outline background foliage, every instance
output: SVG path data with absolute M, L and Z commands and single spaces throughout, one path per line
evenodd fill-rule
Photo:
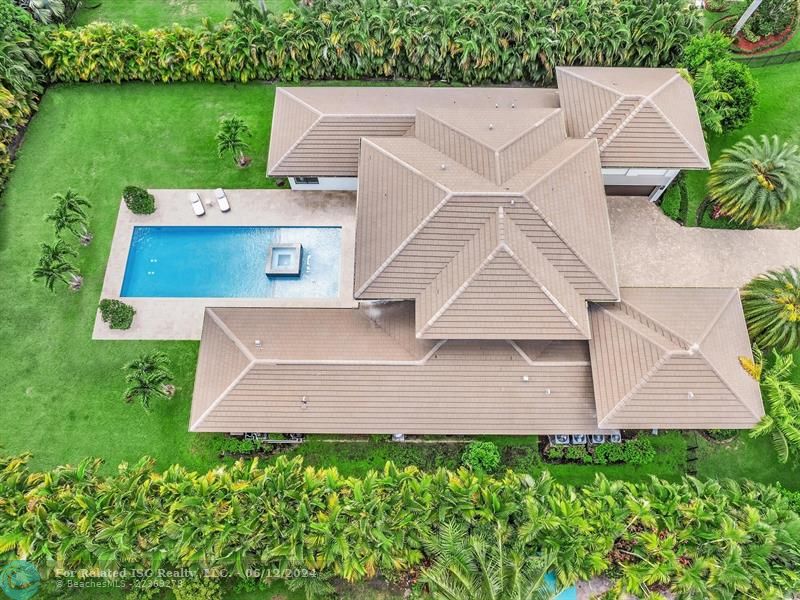
M 557 576 L 564 583 L 605 573 L 619 579 L 620 588 L 642 594 L 657 589 L 681 590 L 688 597 L 780 597 L 779 592 L 798 589 L 800 545 L 800 520 L 778 489 L 747 483 L 686 480 L 672 485 L 655 479 L 643 484 L 611 482 L 599 475 L 593 485 L 577 489 L 556 483 L 545 473 L 537 479 L 508 472 L 501 478 L 491 478 L 465 470 L 424 473 L 411 466 L 401 471 L 389 463 L 381 472 L 371 471 L 362 478 L 344 478 L 334 469 L 303 468 L 302 460 L 280 459 L 270 466 L 241 462 L 201 474 L 176 466 L 158 473 L 147 458 L 132 466 L 122 465 L 114 476 L 98 476 L 99 461 L 91 460 L 45 472 L 30 472 L 24 456 L 0 459 L 0 560 L 20 556 L 35 562 L 46 576 L 55 570 L 180 567 L 201 570 L 226 569 L 244 578 L 247 568 L 303 568 L 355 580 L 404 571 L 425 561 L 425 542 L 440 524 L 451 521 L 472 529 L 504 523 L 525 531 L 530 554 L 556 553 Z
M 555 0 L 329 0 L 293 8 L 282 14 L 257 15 L 257 11 L 237 11 L 233 20 L 196 30 L 178 26 L 146 31 L 133 26 L 98 23 L 75 29 L 59 28 L 41 36 L 43 60 L 52 81 L 218 81 L 347 79 L 380 77 L 454 81 L 468 83 L 523 81 L 534 84 L 551 82 L 556 64 L 577 64 L 655 66 L 675 64 L 682 46 L 700 29 L 699 13 L 681 0 L 595 0 L 586 3 Z

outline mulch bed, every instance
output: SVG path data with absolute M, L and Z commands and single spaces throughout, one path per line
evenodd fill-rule
M 763 37 L 756 42 L 749 42 L 741 33 L 736 36 L 734 45 L 732 49 L 735 53 L 746 55 L 757 55 L 771 51 L 785 44 L 793 37 L 795 25 L 794 19 L 791 24 L 784 30 L 778 33 Z M 732 28 L 738 19 L 736 15 L 726 15 L 711 24 L 711 29 L 724 32 L 729 35 Z

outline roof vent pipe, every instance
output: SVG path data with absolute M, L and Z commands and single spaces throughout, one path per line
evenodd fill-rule
M 256 339 L 254 343 L 256 348 L 259 349 L 260 349 L 263 347 L 262 342 L 260 339 Z

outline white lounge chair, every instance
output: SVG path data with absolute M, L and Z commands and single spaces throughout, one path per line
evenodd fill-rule
M 202 201 L 198 193 L 192 192 L 190 195 L 190 199 L 195 215 L 199 217 L 205 215 L 205 209 L 203 205 Z
M 216 200 L 221 212 L 228 212 L 230 209 L 230 205 L 223 189 L 218 187 L 215 191 Z

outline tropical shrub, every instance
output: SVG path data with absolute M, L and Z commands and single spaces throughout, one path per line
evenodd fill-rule
M 64 194 L 58 193 L 53 196 L 56 206 L 52 213 L 46 215 L 46 220 L 54 225 L 56 235 L 60 236 L 66 232 L 72 234 L 84 246 L 88 245 L 94 237 L 88 229 L 88 216 L 86 211 L 91 205 L 87 199 L 70 189 Z
M 0 0 L 0 193 L 12 167 L 12 152 L 18 132 L 25 126 L 38 105 L 39 96 L 42 92 L 40 64 L 36 43 L 37 25 L 29 14 L 10 0 Z
M 592 485 L 575 488 L 554 482 L 547 473 L 535 477 L 507 472 L 498 479 L 467 470 L 422 472 L 413 467 L 399 470 L 390 463 L 382 470 L 357 478 L 341 476 L 336 469 L 317 469 L 280 457 L 266 466 L 255 460 L 219 466 L 204 474 L 175 465 L 157 472 L 151 459 L 102 470 L 98 459 L 41 472 L 30 471 L 27 456 L 0 458 L 0 562 L 24 556 L 48 579 L 56 570 L 160 569 L 225 569 L 231 576 L 246 579 L 250 567 L 259 569 L 264 583 L 273 571 L 298 568 L 359 581 L 379 572 L 401 573 L 433 559 L 425 545 L 447 523 L 455 523 L 468 536 L 503 526 L 524 540 L 527 556 L 557 555 L 555 571 L 562 586 L 603 574 L 615 578 L 617 589 L 648 598 L 651 592 L 670 591 L 683 598 L 784 598 L 800 584 L 797 562 L 800 551 L 800 518 L 789 506 L 789 500 L 775 488 L 750 482 L 684 480 L 673 484 L 654 479 L 639 483 L 610 481 L 599 475 Z
M 796 267 L 788 267 L 779 271 L 770 271 L 755 278 L 742 289 L 741 297 L 750 337 L 760 348 L 772 348 L 783 353 L 790 353 L 800 348 L 800 269 Z
M 731 50 L 732 39 L 721 32 L 709 32 L 692 40 L 684 47 L 680 63 L 690 74 L 701 119 L 705 132 L 719 133 L 741 127 L 750 121 L 757 99 L 758 84 L 747 65 L 733 60 Z
M 242 118 L 236 115 L 227 115 L 220 118 L 218 131 L 215 137 L 218 154 L 220 158 L 230 153 L 234 163 L 241 167 L 245 166 L 250 162 L 249 158 L 245 156 L 244 151 L 248 149 L 249 145 L 245 142 L 245 138 L 250 137 L 251 133 L 248 127 Z
M 709 196 L 718 206 L 722 213 L 738 223 L 756 226 L 776 221 L 788 211 L 800 192 L 800 149 L 797 145 L 782 141 L 776 136 L 761 136 L 759 141 L 749 135 L 730 148 L 726 149 L 712 167 L 708 181 Z
M 708 436 L 717 441 L 726 441 L 731 439 L 737 434 L 739 430 L 733 429 L 710 429 L 706 431 Z
M 45 24 L 60 23 L 68 23 L 79 6 L 81 0 L 14 0 L 18 5 L 24 8 L 38 21 Z
M 59 238 L 51 244 L 42 243 L 40 259 L 32 274 L 34 280 L 42 280 L 49 291 L 55 291 L 56 284 L 66 284 L 72 292 L 80 290 L 83 284 L 83 278 L 78 269 L 73 263 L 71 259 L 77 255 L 76 250 Z
M 132 306 L 115 299 L 102 299 L 99 304 L 101 315 L 103 322 L 107 323 L 111 329 L 118 329 L 125 330 L 129 329 L 132 324 L 134 316 L 136 312 Z
M 564 458 L 569 461 L 578 462 L 589 464 L 592 462 L 592 457 L 584 445 L 571 445 L 566 447 L 564 454 Z
M 751 42 L 756 42 L 764 37 L 782 32 L 790 26 L 797 14 L 797 0 L 764 0 L 745 24 L 741 31 L 742 35 Z M 749 6 L 750 2 L 738 2 L 735 13 L 738 19 Z
M 155 398 L 168 398 L 174 395 L 175 389 L 172 383 L 174 377 L 170 369 L 170 361 L 166 354 L 156 351 L 144 354 L 124 365 L 125 379 L 127 386 L 123 397 L 126 402 L 138 401 L 146 412 L 150 411 L 151 401 Z
M 197 577 L 199 578 L 181 578 L 172 589 L 176 600 L 222 600 L 222 593 L 219 582 L 214 579 Z
M 451 521 L 442 524 L 426 544 L 427 554 L 433 558 L 433 564 L 424 569 L 421 580 L 427 585 L 432 600 L 481 600 L 492 599 L 525 600 L 547 600 L 553 597 L 554 590 L 549 586 L 545 577 L 555 562 L 555 553 L 536 556 L 527 552 L 531 541 L 528 537 L 536 534 L 536 529 L 518 530 L 500 523 L 469 534 L 466 526 Z
M 225 435 L 221 436 L 215 436 L 212 441 L 212 446 L 217 453 L 223 455 L 236 455 L 249 454 L 261 448 L 261 445 L 253 439 L 240 438 Z
M 123 199 L 127 207 L 132 213 L 141 215 L 146 214 L 151 214 L 155 212 L 155 201 L 154 196 L 142 188 L 134 186 L 126 186 L 123 191 Z
M 462 456 L 462 464 L 476 471 L 486 473 L 492 473 L 498 468 L 501 459 L 499 450 L 493 442 L 485 441 L 476 441 L 468 444 Z
M 651 441 L 648 437 L 642 436 L 639 436 L 625 441 L 623 449 L 624 462 L 633 465 L 645 465 L 654 461 L 656 453 Z
M 607 442 L 595 446 L 594 451 L 594 463 L 601 465 L 612 463 L 619 463 L 625 460 L 624 448 L 622 444 L 609 443 Z
M 760 381 L 762 392 L 765 402 L 766 414 L 750 433 L 751 437 L 770 436 L 780 463 L 784 464 L 788 462 L 790 455 L 800 454 L 800 385 L 793 380 L 794 358 L 792 354 L 781 355 L 773 351 L 772 363 L 763 373 Z
M 261 15 L 257 9 L 220 25 L 195 30 L 178 26 L 146 32 L 130 25 L 97 23 L 74 29 L 60 27 L 40 36 L 43 60 L 51 81 L 229 81 L 276 80 L 285 81 L 378 78 L 451 81 L 467 83 L 525 81 L 532 85 L 553 82 L 555 65 L 589 64 L 600 65 L 659 66 L 676 64 L 682 46 L 701 30 L 700 12 L 687 6 L 686 0 L 596 0 L 580 3 L 558 0 L 329 0 L 293 7 L 280 15 Z

